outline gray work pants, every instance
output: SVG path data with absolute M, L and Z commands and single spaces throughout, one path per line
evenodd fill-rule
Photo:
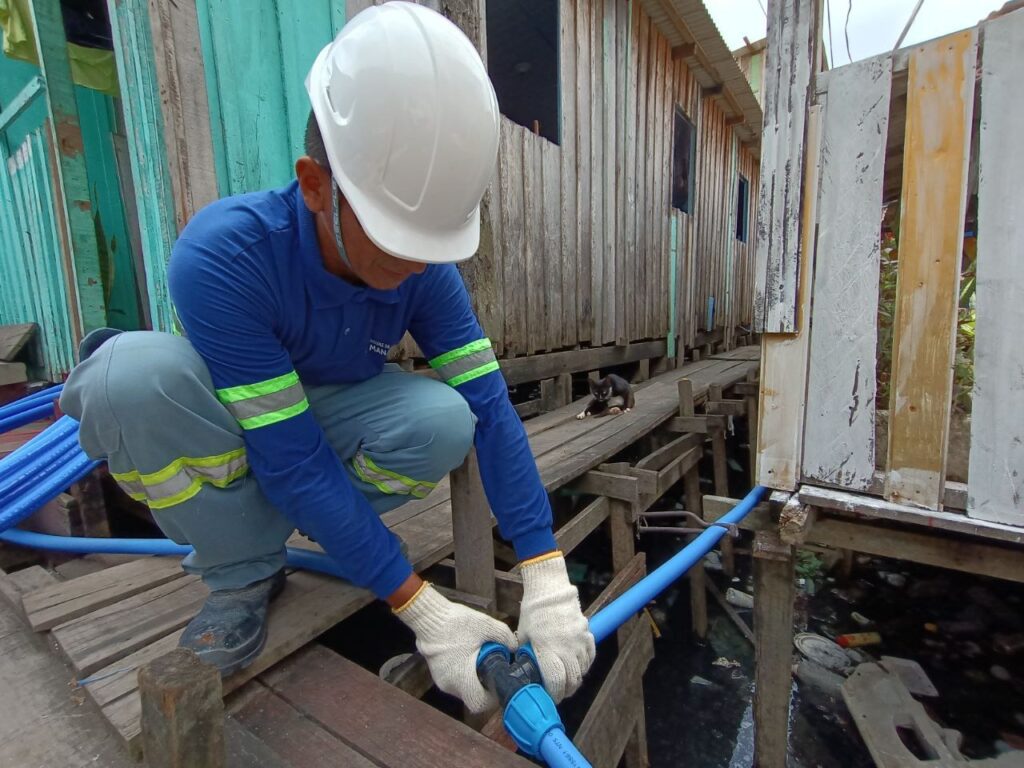
M 90 458 L 107 460 L 111 472 L 128 491 L 138 490 L 138 484 L 124 478 L 163 481 L 165 487 L 184 489 L 181 502 L 169 493 L 159 507 L 149 501 L 155 521 L 169 539 L 195 547 L 183 564 L 186 571 L 200 574 L 211 590 L 237 588 L 270 576 L 284 565 L 284 544 L 294 529 L 293 523 L 270 503 L 245 465 L 242 429 L 217 399 L 206 365 L 185 338 L 157 332 L 127 332 L 111 338 L 71 372 L 61 398 L 61 408 L 81 423 L 79 442 Z M 388 365 L 380 376 L 355 384 L 304 387 L 313 413 L 352 481 L 379 515 L 425 493 L 448 472 L 462 463 L 472 444 L 476 421 L 463 397 L 441 382 Z M 416 483 L 365 482 L 352 464 L 358 454 L 380 470 Z M 202 480 L 201 473 L 221 466 L 232 472 L 219 483 L 204 480 L 196 493 L 183 466 Z

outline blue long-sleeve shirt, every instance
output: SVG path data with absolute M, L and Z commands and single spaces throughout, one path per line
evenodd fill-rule
M 390 292 L 352 285 L 324 269 L 312 217 L 295 182 L 284 188 L 226 198 L 204 208 L 188 224 L 173 249 L 168 275 L 171 295 L 186 335 L 208 366 L 219 398 L 241 423 L 250 469 L 271 502 L 338 562 L 347 578 L 383 597 L 393 593 L 413 571 L 392 535 L 351 481 L 308 406 L 301 386 L 364 381 L 382 372 L 388 349 L 408 330 L 442 376 L 465 398 L 478 420 L 475 439 L 483 485 L 503 536 L 512 541 L 519 557 L 527 558 L 555 548 L 549 504 L 521 423 L 508 398 L 507 389 L 474 314 L 461 276 L 453 265 L 431 265 Z

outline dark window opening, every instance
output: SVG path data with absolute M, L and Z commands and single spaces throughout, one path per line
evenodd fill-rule
M 500 110 L 506 117 L 555 143 L 560 143 L 559 76 L 559 44 L 560 38 L 558 2 L 554 0 L 488 0 L 486 5 L 488 70 L 497 95 Z
M 736 239 L 744 243 L 748 241 L 749 223 L 749 181 L 740 174 L 737 187 L 736 218 Z
M 696 133 L 694 126 L 677 106 L 674 119 L 672 191 L 672 207 L 686 213 L 692 213 L 695 194 L 695 184 L 694 173 L 695 167 Z

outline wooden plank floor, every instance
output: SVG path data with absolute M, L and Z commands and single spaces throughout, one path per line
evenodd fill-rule
M 85 690 L 133 750 L 138 751 L 140 707 L 136 681 L 137 667 L 175 648 L 183 627 L 205 599 L 205 587 L 190 576 L 169 577 L 170 568 L 158 558 L 148 558 L 149 568 L 135 562 L 123 564 L 26 596 L 25 604 L 34 627 L 51 628 L 53 640 L 80 678 L 91 678 Z M 710 384 L 727 386 L 745 379 L 758 365 L 755 360 L 707 359 L 664 373 L 637 387 L 637 406 L 631 413 L 599 419 L 576 420 L 582 400 L 527 422 L 526 429 L 545 487 L 551 492 L 615 455 L 676 414 L 678 379 L 690 378 L 696 400 L 705 400 Z M 272 607 L 266 649 L 253 665 L 224 681 L 225 694 L 232 692 L 372 601 L 371 595 L 346 583 L 311 573 L 290 573 L 285 589 Z M 407 543 L 414 566 L 420 571 L 448 556 L 453 550 L 449 488 L 445 481 L 426 499 L 408 504 L 383 516 L 385 523 Z M 317 548 L 296 534 L 290 545 Z

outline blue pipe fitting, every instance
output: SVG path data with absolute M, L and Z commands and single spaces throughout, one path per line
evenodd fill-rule
M 564 728 L 555 704 L 541 684 L 531 683 L 514 693 L 505 706 L 503 718 L 505 729 L 523 752 L 531 757 L 541 756 L 542 745 L 552 730 L 556 730 L 564 733 Z

